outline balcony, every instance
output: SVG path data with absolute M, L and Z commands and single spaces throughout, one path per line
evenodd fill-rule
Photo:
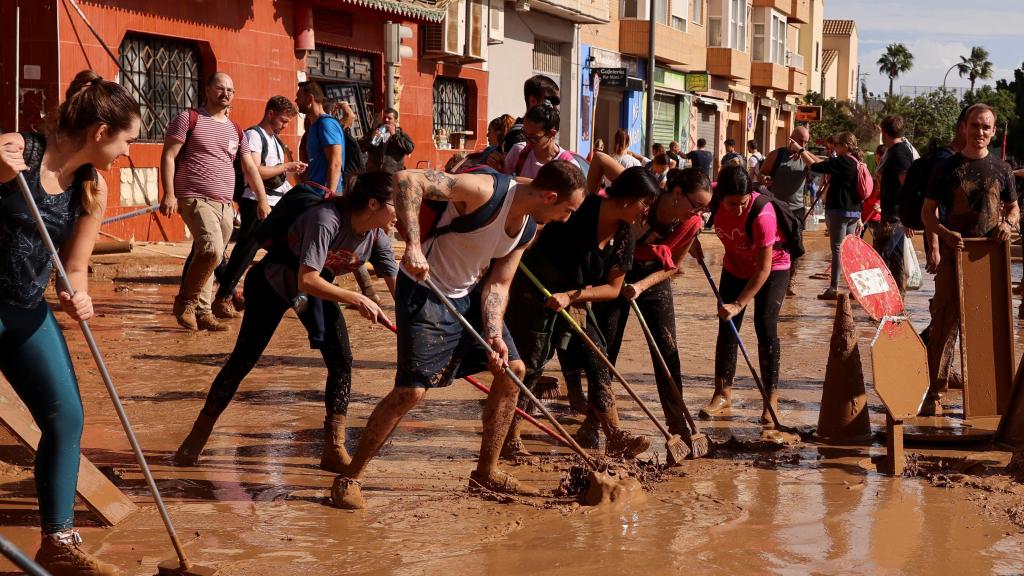
M 578 24 L 599 24 L 608 23 L 610 18 L 610 0 L 532 0 L 530 4 L 531 8 Z M 617 10 L 618 2 L 615 3 Z
M 792 7 L 788 14 L 790 23 L 795 22 L 806 24 L 811 23 L 811 0 L 792 0 Z
M 793 0 L 753 0 L 753 7 L 759 7 L 772 8 L 788 15 L 793 6 Z
M 691 26 L 689 32 L 683 32 L 674 28 L 658 23 L 656 33 L 655 55 L 657 59 L 676 65 L 683 65 L 699 71 L 707 67 L 707 54 L 704 27 Z M 620 22 L 619 49 L 621 53 L 643 58 L 648 58 L 648 41 L 649 20 L 623 19 Z
M 807 83 L 808 75 L 801 69 L 791 67 L 789 69 L 789 87 L 788 92 L 800 95 L 805 95 L 807 92 Z
M 754 62 L 752 67 L 751 82 L 752 86 L 762 88 L 785 92 L 789 92 L 790 86 L 789 69 L 784 66 L 770 62 Z
M 717 47 L 708 47 L 707 52 L 707 69 L 712 75 L 735 79 L 750 79 L 751 63 L 749 54 L 733 49 Z

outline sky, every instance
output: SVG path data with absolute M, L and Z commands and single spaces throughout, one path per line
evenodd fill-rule
M 888 77 L 879 72 L 876 62 L 889 43 L 903 42 L 914 56 L 914 63 L 911 71 L 895 80 L 894 91 L 899 93 L 901 86 L 941 86 L 945 72 L 964 55 L 969 55 L 972 46 L 981 46 L 988 50 L 994 67 L 993 79 L 986 81 L 979 81 L 977 85 L 994 84 L 997 79 L 1012 79 L 1014 70 L 1024 63 L 1024 0 L 875 0 L 825 0 L 825 19 L 850 19 L 856 21 L 859 40 L 859 61 L 862 73 L 869 73 L 865 80 L 869 91 L 877 94 L 888 91 Z M 948 75 L 947 87 L 969 87 L 969 80 L 958 76 L 956 69 Z

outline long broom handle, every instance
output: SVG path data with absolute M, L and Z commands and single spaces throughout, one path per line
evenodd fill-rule
M 600 348 L 585 332 L 572 316 L 563 308 L 559 312 L 575 331 L 580 336 L 595 355 L 599 358 L 622 385 L 631 397 L 654 423 L 666 438 L 671 438 L 671 434 L 664 425 L 655 416 Z M 551 294 L 535 275 L 528 269 L 524 263 L 519 262 L 519 270 L 523 272 L 539 290 L 545 298 L 551 298 Z
M 739 332 L 732 318 L 729 318 L 728 323 L 735 337 L 757 387 L 763 399 L 769 413 L 776 428 L 781 430 L 789 428 L 782 425 L 771 403 L 758 373 L 755 369 Z M 702 256 L 697 259 L 714 293 L 719 306 L 722 306 L 723 302 L 718 288 L 713 279 L 709 269 Z
M 179 559 L 182 567 L 188 569 L 191 565 L 180 542 L 135 434 L 126 414 L 115 386 L 89 326 L 86 320 L 80 320 L 79 324 L 126 435 L 133 450 L 136 459 L 142 471 Z M 39 233 L 48 251 L 57 275 L 57 287 L 72 296 L 75 292 L 60 259 L 59 254 L 45 226 L 44 222 L 23 174 L 19 172 L 17 179 L 25 204 L 29 209 L 36 224 Z
M 630 305 L 641 326 L 649 347 L 650 347 L 664 376 L 668 379 L 669 387 L 674 400 L 678 402 L 690 427 L 696 435 L 699 430 L 684 400 L 680 391 L 675 388 L 675 379 L 669 367 L 665 358 L 655 340 L 653 334 L 646 321 L 635 299 L 630 301 Z
M 555 427 L 572 450 L 578 454 L 593 471 L 597 470 L 596 464 L 592 459 L 536 397 L 519 377 L 512 370 L 506 363 L 504 367 L 504 372 Z M 487 342 L 458 310 L 454 306 L 439 288 L 428 277 L 422 281 L 431 289 L 441 302 L 458 321 L 467 332 L 489 353 L 494 352 Z
M 556 440 L 568 446 L 568 442 L 560 435 L 537 420 L 531 415 L 521 409 L 517 406 L 515 410 L 517 414 Z M 462 378 L 484 393 L 489 395 L 491 390 L 485 385 L 475 378 L 471 376 L 466 376 Z M 392 332 L 397 334 L 397 328 L 394 324 L 378 320 L 378 322 L 385 326 Z

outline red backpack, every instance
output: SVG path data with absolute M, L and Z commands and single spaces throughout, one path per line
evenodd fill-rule
M 866 163 L 857 160 L 857 189 L 858 195 L 862 201 L 866 200 L 872 193 L 874 184 L 872 176 Z

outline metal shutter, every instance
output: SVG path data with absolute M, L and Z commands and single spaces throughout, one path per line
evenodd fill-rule
M 677 120 L 678 114 L 678 97 L 674 95 L 656 93 L 654 104 L 654 121 L 653 128 L 654 142 L 664 144 L 667 148 L 670 142 L 678 140 Z

